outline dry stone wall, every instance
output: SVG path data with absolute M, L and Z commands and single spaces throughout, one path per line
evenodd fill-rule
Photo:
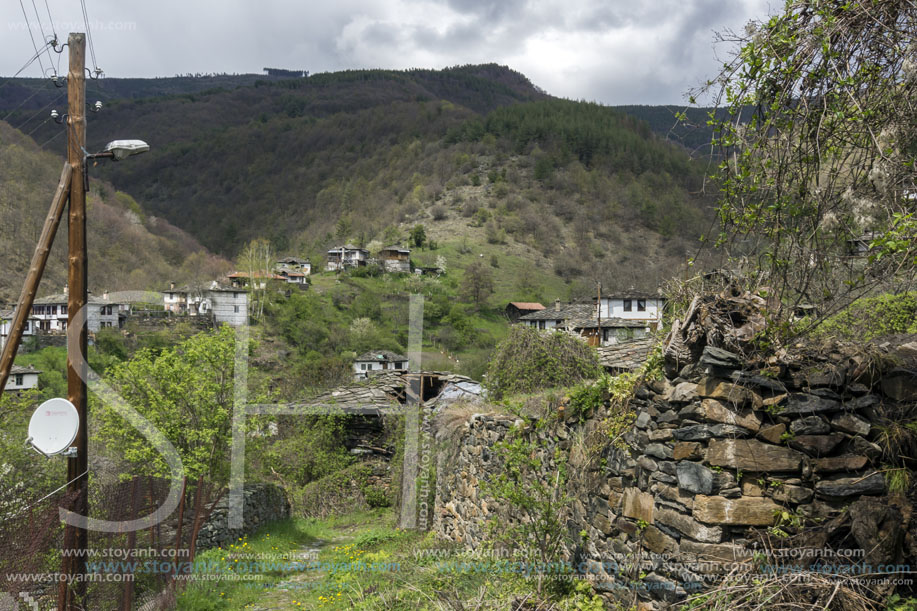
M 580 467 L 579 475 L 570 479 L 568 493 L 575 497 L 567 513 L 568 544 L 565 557 L 577 572 L 590 572 L 594 587 L 612 597 L 637 597 L 661 607 L 713 586 L 721 575 L 735 566 L 759 561 L 761 534 L 771 529 L 771 545 L 810 549 L 842 548 L 873 568 L 890 564 L 917 565 L 917 529 L 905 494 L 888 494 L 876 421 L 891 408 L 917 401 L 917 375 L 911 367 L 917 359 L 917 342 L 886 346 L 881 356 L 871 359 L 830 352 L 796 360 L 787 356 L 750 364 L 735 352 L 706 345 L 689 358 L 667 362 L 665 378 L 638 387 L 630 405 L 637 415 L 633 426 L 624 436 L 626 450 L 607 443 L 600 456 L 575 464 L 574 439 L 592 439 L 603 415 L 579 422 L 560 422 L 542 431 L 527 430 L 547 457 L 558 448 L 571 454 L 570 468 Z M 448 456 L 439 458 L 433 529 L 439 536 L 475 548 L 486 538 L 487 519 L 511 520 L 509 509 L 483 493 L 481 483 L 502 468 L 493 446 L 521 422 L 512 416 L 475 414 L 454 441 L 439 433 L 439 445 L 451 448 Z M 899 364 L 880 372 L 875 362 Z

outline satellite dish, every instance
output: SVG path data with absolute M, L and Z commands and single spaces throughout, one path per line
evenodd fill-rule
M 77 410 L 70 401 L 60 398 L 54 398 L 43 403 L 36 409 L 31 418 L 28 429 L 28 443 L 41 454 L 48 456 L 59 454 L 68 449 L 76 437 L 79 426 L 79 416 Z

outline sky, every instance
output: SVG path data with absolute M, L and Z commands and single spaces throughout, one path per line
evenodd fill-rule
M 527 76 L 533 83 L 555 96 L 610 104 L 684 104 L 686 92 L 714 76 L 731 49 L 713 44 L 715 31 L 741 30 L 750 19 L 764 19 L 783 4 L 778 0 L 335 0 L 326 2 L 285 0 L 85 0 L 96 59 L 95 63 L 110 77 L 148 77 L 195 73 L 260 73 L 264 67 L 308 70 L 313 73 L 358 68 L 437 68 L 470 63 L 503 63 Z M 13 76 L 34 53 L 22 7 L 27 13 L 37 45 L 43 40 L 36 11 L 47 39 L 53 29 L 63 41 L 67 32 L 86 30 L 78 0 L 12 0 L 0 3 L 0 76 Z M 42 69 L 36 61 L 21 76 L 41 77 Z M 52 52 L 42 58 L 45 71 L 60 58 Z

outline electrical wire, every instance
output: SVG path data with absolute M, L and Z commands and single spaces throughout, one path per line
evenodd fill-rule
M 54 26 L 54 22 L 48 5 L 48 1 L 44 0 L 44 2 L 48 16 L 49 21 L 49 25 L 52 31 L 54 41 L 58 41 L 58 37 Z
M 24 0 L 19 0 L 19 1 L 29 34 L 37 58 L 43 75 L 45 71 L 40 55 L 41 51 L 40 52 L 34 38 L 30 22 L 23 1 Z M 47 45 L 47 41 L 45 45 L 42 49 L 42 51 L 46 49 Z
M 24 106 L 29 101 L 40 93 L 44 92 L 45 90 L 41 88 L 36 88 L 34 93 L 22 101 L 18 106 L 11 110 L 7 112 L 2 120 L 5 120 L 15 112 Z
M 42 40 L 46 42 L 45 50 L 47 54 L 49 63 L 49 68 L 55 71 L 54 77 L 57 76 L 53 58 L 47 43 L 50 42 L 44 32 L 43 26 L 40 15 L 34 0 L 31 0 L 34 11 L 38 22 L 39 28 L 42 38 Z M 56 34 L 51 40 L 56 41 Z M 50 10 L 49 12 L 49 18 L 50 16 Z
M 47 140 L 42 144 L 38 147 L 43 150 L 49 143 L 56 139 L 61 135 L 67 132 L 67 130 L 66 129 L 62 129 L 53 136 Z
M 93 64 L 93 70 L 97 76 L 102 72 L 98 67 L 90 25 L 85 0 L 80 0 L 86 29 L 88 43 Z
M 88 468 L 86 471 L 74 478 L 40 499 L 30 504 L 16 513 L 5 517 L 0 523 L 1 524 L 6 522 L 18 516 L 41 503 L 70 485 L 88 474 Z
M 44 112 L 51 106 L 59 102 L 66 94 L 63 92 L 46 104 L 27 119 L 14 128 L 20 131 L 27 124 Z

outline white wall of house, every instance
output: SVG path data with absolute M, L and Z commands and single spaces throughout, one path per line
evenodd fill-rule
M 11 373 L 8 379 L 5 389 L 7 391 L 17 391 L 34 389 L 38 387 L 38 380 L 39 374 L 36 370 L 35 372 L 19 373 Z
M 167 292 L 163 293 L 164 310 L 176 313 L 183 313 L 187 306 L 187 292 Z
M 234 327 L 242 326 L 247 323 L 248 311 L 248 293 L 243 290 L 210 290 L 207 295 L 211 305 L 211 313 L 216 324 L 227 324 Z
M 395 371 L 406 371 L 408 368 L 408 361 L 396 362 L 362 361 L 355 361 L 353 367 L 355 380 L 360 380 L 365 379 L 374 372 L 386 370 Z
M 528 326 L 538 329 L 553 329 L 563 327 L 563 320 L 554 320 L 550 319 L 548 320 L 520 320 L 520 322 Z
M 602 319 L 617 318 L 631 320 L 644 320 L 658 322 L 662 319 L 664 300 L 660 298 L 601 298 L 600 315 Z
M 67 304 L 63 303 L 33 305 L 32 316 L 39 332 L 66 332 L 68 316 Z M 97 332 L 102 328 L 110 327 L 119 328 L 119 315 L 120 305 L 112 303 L 94 303 L 90 302 L 87 306 L 87 324 L 89 332 L 93 333 Z

